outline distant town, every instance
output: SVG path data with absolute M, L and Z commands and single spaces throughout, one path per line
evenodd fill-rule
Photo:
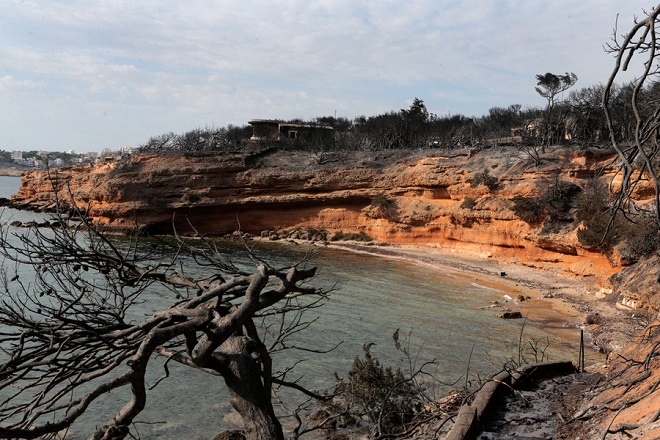
M 99 161 L 117 157 L 132 153 L 135 148 L 131 147 L 123 147 L 119 149 L 104 148 L 101 152 L 90 152 L 78 153 L 73 150 L 68 150 L 64 152 L 31 150 L 29 151 L 10 151 L 0 150 L 0 161 L 4 162 L 4 166 L 15 165 L 23 169 L 28 168 L 43 169 L 47 167 L 56 168 L 54 167 L 77 166 L 91 164 Z

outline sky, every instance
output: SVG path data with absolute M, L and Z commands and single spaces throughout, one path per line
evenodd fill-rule
M 604 45 L 611 41 L 618 14 L 619 34 L 630 30 L 634 18 L 653 8 L 652 3 L 635 0 L 399 0 L 240 0 L 1 0 L 0 5 L 0 150 L 92 151 L 140 145 L 153 136 L 169 132 L 182 133 L 195 128 L 246 124 L 251 119 L 311 119 L 321 116 L 356 118 L 407 108 L 415 98 L 422 99 L 431 114 L 482 116 L 491 108 L 520 104 L 524 107 L 542 107 L 545 101 L 534 90 L 537 74 L 574 72 L 578 77 L 577 88 L 605 83 L 614 67 L 612 55 L 605 52 Z

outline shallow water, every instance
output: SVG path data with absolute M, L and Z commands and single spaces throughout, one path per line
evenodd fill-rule
M 420 363 L 434 358 L 437 362 L 436 378 L 445 383 L 464 383 L 468 364 L 471 378 L 498 370 L 508 358 L 517 358 L 523 320 L 504 320 L 496 317 L 496 311 L 488 307 L 494 301 L 502 301 L 504 295 L 516 296 L 512 292 L 494 288 L 476 277 L 460 276 L 447 269 L 328 248 L 311 263 L 320 269 L 312 284 L 333 290 L 327 303 L 312 314 L 318 319 L 307 332 L 297 335 L 296 344 L 325 350 L 341 344 L 328 354 L 313 354 L 306 352 L 288 353 L 274 357 L 275 369 L 282 369 L 303 358 L 303 363 L 296 367 L 297 375 L 307 387 L 321 389 L 333 384 L 333 372 L 345 377 L 355 356 L 361 355 L 364 343 L 376 343 L 371 352 L 386 365 L 405 366 L 407 359 L 393 347 L 392 334 L 399 328 L 403 337 L 410 335 L 410 350 Z M 209 439 L 223 429 L 236 428 L 222 380 L 188 368 L 172 366 L 171 377 L 149 393 L 148 405 L 135 428 L 143 438 L 180 439 Z M 527 347 L 530 341 L 544 339 L 539 348 L 549 343 L 544 360 L 577 359 L 579 331 L 574 323 L 551 310 L 543 312 L 548 321 L 544 324 L 526 320 L 522 340 Z M 300 260 L 310 248 L 305 245 L 266 242 L 257 244 L 256 251 L 275 266 Z M 79 438 L 93 426 L 103 425 L 121 400 L 116 393 L 117 404 L 96 404 L 77 429 L 72 430 L 70 438 Z M 20 182 L 19 178 L 0 177 L 0 194 L 15 192 Z M 1 219 L 4 224 L 9 219 L 27 221 L 36 214 L 5 209 Z M 231 242 L 219 242 L 221 247 L 240 262 L 242 246 Z M 153 363 L 152 381 L 162 374 L 161 359 Z M 594 349 L 587 352 L 592 363 L 601 359 Z M 437 392 L 441 393 L 448 388 L 439 384 Z

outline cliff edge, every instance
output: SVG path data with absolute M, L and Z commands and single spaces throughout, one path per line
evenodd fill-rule
M 477 151 L 413 151 L 355 152 L 323 156 L 304 152 L 285 152 L 274 149 L 253 153 L 191 153 L 145 154 L 84 167 L 25 173 L 20 191 L 12 197 L 12 205 L 26 209 L 48 209 L 55 205 L 54 187 L 59 189 L 61 199 L 66 199 L 69 192 L 79 206 L 87 207 L 93 221 L 119 229 L 139 227 L 154 233 L 193 233 L 193 229 L 202 234 L 221 234 L 237 230 L 253 233 L 297 227 L 309 227 L 334 232 L 360 232 L 381 241 L 441 247 L 472 255 L 517 260 L 522 264 L 596 278 L 602 283 L 622 265 L 615 257 L 581 247 L 576 234 L 580 224 L 568 213 L 534 222 L 524 221 L 513 210 L 515 196 L 533 197 L 543 195 L 558 184 L 584 187 L 596 176 L 603 180 L 611 179 L 616 170 L 613 153 L 603 150 L 551 149 L 538 164 L 523 151 L 511 147 Z

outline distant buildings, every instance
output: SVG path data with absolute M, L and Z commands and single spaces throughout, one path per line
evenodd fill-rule
M 133 153 L 136 149 L 136 147 L 121 147 L 119 150 L 119 152 L 123 155 L 128 155 L 133 154 Z
M 253 134 L 250 141 L 279 141 L 301 139 L 309 139 L 310 137 L 332 139 L 333 135 L 333 127 L 328 125 L 297 122 L 286 122 L 278 120 L 262 119 L 254 119 L 247 122 L 252 126 Z
M 34 152 L 13 151 L 9 153 L 9 158 L 16 164 L 26 167 L 40 168 L 51 167 L 61 167 L 75 165 L 82 165 L 95 162 L 100 154 L 96 152 L 92 152 L 77 154 L 69 149 L 66 153 L 41 151 Z M 112 152 L 112 154 L 117 154 L 117 152 Z
M 31 157 L 30 158 L 26 158 L 14 159 L 14 161 L 16 164 L 28 167 L 34 167 L 35 165 L 35 158 Z

